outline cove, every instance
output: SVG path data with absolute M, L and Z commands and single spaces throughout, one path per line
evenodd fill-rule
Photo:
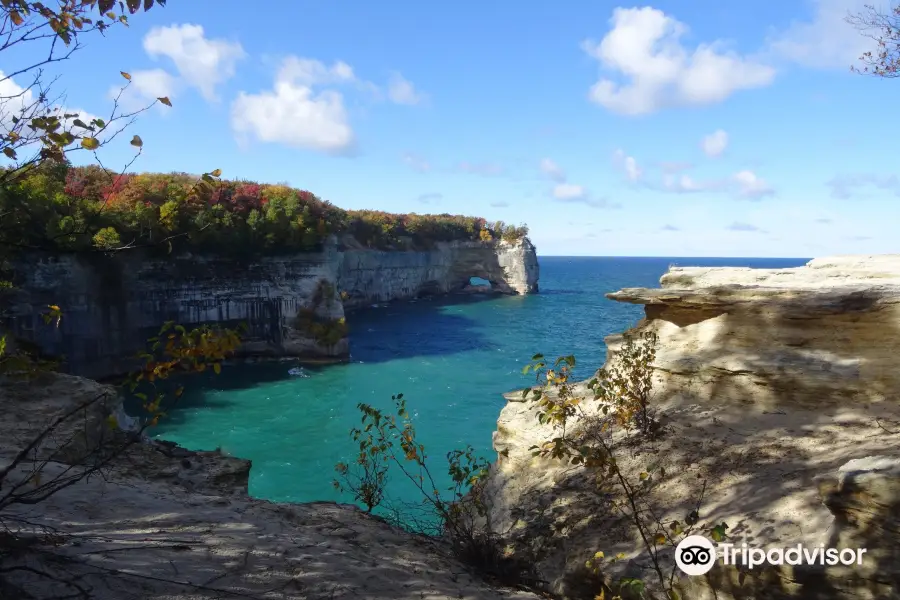
M 290 364 L 278 363 L 228 367 L 219 375 L 192 379 L 181 402 L 155 430 L 157 436 L 196 450 L 218 449 L 252 461 L 249 492 L 255 497 L 284 502 L 353 501 L 333 488 L 334 464 L 353 460 L 358 449 L 349 436 L 350 429 L 360 424 L 359 402 L 389 410 L 392 394 L 403 393 L 415 423 L 419 441 L 425 444 L 430 468 L 439 485 L 448 486 L 445 453 L 471 444 L 478 453 L 493 461 L 491 438 L 505 393 L 534 381 L 520 372 L 533 354 L 557 355 L 574 354 L 578 360 L 576 377 L 585 378 L 602 365 L 605 358 L 604 338 L 634 325 L 644 315 L 640 307 L 609 301 L 604 294 L 626 287 L 654 287 L 670 264 L 702 266 L 737 266 L 779 268 L 803 265 L 807 259 L 762 259 L 541 257 L 541 291 L 537 295 L 500 297 L 483 295 L 400 302 L 362 309 L 349 315 L 351 358 L 350 363 L 303 369 L 308 377 L 289 376 Z M 414 487 L 395 473 L 387 490 L 399 502 L 417 502 L 419 497 Z

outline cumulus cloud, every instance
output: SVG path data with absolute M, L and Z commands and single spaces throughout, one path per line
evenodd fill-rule
M 767 44 L 768 50 L 773 56 L 807 67 L 818 68 L 833 68 L 846 69 L 857 62 L 859 58 L 864 52 L 873 50 L 878 46 L 875 41 L 863 35 L 847 22 L 848 15 L 863 12 L 865 4 L 872 4 L 866 0 L 811 0 L 808 4 L 812 9 L 810 19 L 793 22 L 788 28 L 770 37 Z
M 219 39 L 207 39 L 203 26 L 190 24 L 154 28 L 144 37 L 143 46 L 147 54 L 154 58 L 164 56 L 169 58 L 186 84 L 197 88 L 205 99 L 212 101 L 217 100 L 216 87 L 234 76 L 237 62 L 244 57 L 245 53 L 240 43 Z
M 773 68 L 749 57 L 743 57 L 725 48 L 722 42 L 714 42 L 687 49 L 681 41 L 688 28 L 684 24 L 653 7 L 637 8 L 616 8 L 610 21 L 611 29 L 600 42 L 588 40 L 581 45 L 584 51 L 597 60 L 603 69 L 617 73 L 623 82 L 603 77 L 590 88 L 589 99 L 615 113 L 634 116 L 652 113 L 664 108 L 678 106 L 699 106 L 720 102 L 738 91 L 766 86 L 773 81 L 776 72 Z
M 390 78 L 388 84 L 388 98 L 393 102 L 397 104 L 410 105 L 414 105 L 418 104 L 424 100 L 425 96 L 416 89 L 413 83 L 404 78 L 400 73 L 393 73 Z
M 720 157 L 726 149 L 729 141 L 727 132 L 720 129 L 713 133 L 704 137 L 701 142 L 701 148 L 706 155 L 712 158 Z
M 639 181 L 644 174 L 633 157 L 628 156 L 623 150 L 619 149 L 614 152 L 613 159 L 615 165 L 621 170 L 622 170 L 628 180 L 634 183 Z
M 180 85 L 179 79 L 163 69 L 151 69 L 149 70 L 139 70 L 129 73 L 132 77 L 130 83 L 120 97 L 120 101 L 126 110 L 137 110 L 146 106 L 158 98 L 163 97 L 173 98 L 177 96 Z M 108 92 L 109 98 L 117 98 L 122 91 L 122 87 L 112 86 Z
M 710 192 L 721 192 L 732 193 L 742 198 L 756 200 L 775 194 L 773 187 L 751 170 L 742 170 L 728 177 L 711 179 L 697 179 L 686 173 L 677 174 L 677 170 L 668 165 L 660 165 L 658 177 L 646 177 L 635 159 L 620 149 L 613 154 L 613 162 L 630 182 L 637 183 L 646 188 L 663 192 L 682 194 Z M 721 139 L 716 139 L 717 146 L 713 150 L 724 147 Z M 678 164 L 679 170 L 685 170 L 691 166 Z M 718 137 L 714 134 L 707 137 Z
M 290 57 L 284 60 L 275 78 L 273 89 L 255 94 L 240 92 L 231 107 L 231 125 L 239 140 L 256 139 L 263 142 L 278 143 L 290 147 L 312 149 L 334 154 L 344 154 L 355 148 L 355 136 L 349 121 L 342 94 L 335 90 L 314 91 L 313 86 L 326 82 L 345 81 L 353 72 L 343 63 L 337 63 L 330 68 L 317 61 Z
M 619 205 L 613 205 L 605 198 L 595 198 L 585 186 L 576 184 L 570 183 L 564 170 L 553 160 L 546 158 L 541 161 L 539 166 L 542 174 L 555 183 L 549 191 L 549 196 L 556 201 L 566 203 L 578 203 L 597 208 L 615 208 Z
M 586 197 L 586 190 L 584 186 L 567 183 L 561 183 L 554 186 L 552 193 L 553 197 L 558 200 L 569 201 Z
M 88 112 L 75 107 L 41 101 L 36 97 L 32 88 L 21 86 L 13 79 L 0 70 L 0 133 L 6 134 L 12 130 L 21 131 L 22 124 L 17 125 L 13 122 L 14 118 L 31 118 L 39 116 L 56 116 L 60 118 L 62 127 L 67 131 L 71 130 L 76 135 L 83 135 L 85 130 L 73 124 L 76 119 L 88 124 L 98 117 Z M 74 115 L 68 118 L 63 117 L 67 114 Z M 25 153 L 24 149 L 19 151 L 20 155 Z M 35 146 L 32 150 L 36 151 L 40 148 Z M 26 128 L 26 132 L 32 131 Z
M 566 174 L 554 161 L 548 158 L 544 158 L 540 164 L 540 169 L 542 173 L 554 181 L 559 182 L 564 182 L 566 179 Z
M 831 188 L 831 196 L 837 199 L 848 199 L 855 196 L 859 196 L 860 188 L 873 187 L 879 190 L 890 192 L 900 196 L 900 178 L 896 175 L 882 175 L 871 173 L 840 175 L 833 178 L 825 184 Z
M 665 175 L 662 180 L 662 190 L 676 193 L 691 193 L 720 191 L 726 187 L 726 182 L 719 180 L 711 180 L 699 181 L 686 174 L 678 177 L 670 175 Z
M 743 197 L 751 199 L 757 199 L 768 196 L 773 195 L 774 191 L 769 184 L 758 176 L 753 172 L 748 170 L 744 170 L 737 173 L 733 176 L 733 181 L 738 185 L 738 194 Z
M 297 85 L 301 85 L 310 87 L 320 85 L 330 85 L 356 81 L 356 77 L 351 66 L 342 61 L 336 61 L 330 67 L 318 60 L 294 56 L 288 56 L 282 62 L 279 72 L 279 78 Z

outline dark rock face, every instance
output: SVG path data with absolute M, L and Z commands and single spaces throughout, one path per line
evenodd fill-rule
M 134 357 L 167 320 L 189 327 L 209 323 L 232 327 L 242 323 L 248 327 L 241 353 L 246 356 L 281 356 L 340 361 L 350 354 L 343 321 L 345 308 L 424 295 L 446 294 L 464 289 L 472 275 L 490 280 L 496 289 L 508 293 L 531 293 L 537 290 L 538 267 L 534 247 L 527 239 L 515 244 L 447 243 L 425 252 L 376 251 L 356 249 L 339 250 L 337 241 L 327 244 L 323 252 L 263 258 L 248 264 L 207 256 L 183 256 L 154 259 L 136 252 L 116 255 L 66 256 L 30 255 L 17 264 L 19 290 L 7 301 L 8 310 L 2 326 L 16 338 L 32 344 L 48 355 L 64 357 L 63 369 L 71 373 L 96 378 L 120 374 L 134 367 Z M 58 327 L 47 326 L 39 315 L 49 305 L 61 306 L 64 316 Z

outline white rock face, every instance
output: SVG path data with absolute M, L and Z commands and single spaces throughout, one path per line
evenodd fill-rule
M 850 460 L 885 454 L 887 463 L 900 459 L 900 255 L 822 258 L 795 269 L 673 268 L 661 279 L 661 289 L 625 289 L 607 296 L 613 300 L 645 305 L 646 317 L 635 329 L 659 335 L 653 398 L 667 430 L 663 437 L 620 452 L 620 466 L 635 475 L 653 463 L 666 467 L 666 482 L 648 498 L 660 514 L 681 520 L 696 504 L 702 481 L 707 482 L 700 514 L 703 523 L 727 522 L 731 542 L 771 546 L 829 543 L 839 523 L 844 541 L 866 539 L 874 562 L 848 580 L 846 570 L 832 569 L 816 577 L 830 583 L 823 589 L 804 574 L 756 569 L 739 589 L 736 573 L 723 568 L 713 579 L 694 578 L 680 583 L 690 598 L 711 597 L 707 582 L 716 580 L 721 600 L 755 589 L 756 598 L 883 598 L 900 596 L 900 583 L 894 571 L 884 571 L 899 542 L 896 529 L 869 536 L 845 521 L 868 506 L 896 520 L 895 499 L 874 508 L 844 485 L 840 501 L 829 501 L 819 489 L 821 479 L 832 477 Z M 513 400 L 501 411 L 493 447 L 502 454 L 494 468 L 492 520 L 520 555 L 532 557 L 551 590 L 579 598 L 585 584 L 584 562 L 600 549 L 608 556 L 624 551 L 628 558 L 609 574 L 653 578 L 644 570 L 648 559 L 632 528 L 588 480 L 583 469 L 532 457 L 530 448 L 559 434 L 537 423 L 533 405 Z M 897 478 L 890 474 L 874 477 L 879 490 L 895 490 Z M 621 336 L 607 338 L 609 353 L 620 347 Z M 597 411 L 589 400 L 586 411 Z

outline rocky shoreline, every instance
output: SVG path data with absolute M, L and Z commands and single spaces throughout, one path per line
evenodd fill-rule
M 704 482 L 701 520 L 729 523 L 729 542 L 769 546 L 820 545 L 867 548 L 867 560 L 862 567 L 769 567 L 748 572 L 718 565 L 707 576 L 679 579 L 683 597 L 695 599 L 829 598 L 862 600 L 900 597 L 900 538 L 900 371 L 896 368 L 900 345 L 900 256 L 820 258 L 801 268 L 772 270 L 673 268 L 662 279 L 662 289 L 630 289 L 610 294 L 611 299 L 645 305 L 646 315 L 635 331 L 653 331 L 660 340 L 654 367 L 654 400 L 664 421 L 665 436 L 630 450 L 622 464 L 640 469 L 649 460 L 661 462 L 672 475 L 654 494 L 666 513 L 680 518 L 694 507 L 699 480 Z M 103 475 L 67 488 L 39 505 L 18 507 L 4 518 L 67 532 L 67 542 L 22 565 L 51 571 L 56 578 L 26 581 L 44 595 L 59 593 L 59 580 L 76 575 L 100 600 L 224 598 L 538 598 L 534 592 L 505 589 L 479 579 L 438 542 L 400 531 L 352 506 L 323 503 L 284 505 L 248 498 L 246 485 L 251 463 L 216 452 L 192 452 L 164 443 L 138 443 Z M 547 440 L 554 431 L 537 423 L 534 406 L 509 393 L 493 439 L 498 455 L 489 485 L 491 520 L 512 554 L 529 560 L 550 594 L 589 599 L 584 564 L 596 551 L 627 556 L 604 575 L 647 578 L 647 562 L 633 530 L 599 498 L 580 470 L 532 455 L 529 447 Z M 87 397 L 108 393 L 110 401 L 78 421 L 88 436 L 101 431 L 119 399 L 110 387 L 68 375 L 48 375 L 33 384 L 0 385 L 0 436 L 4 463 L 53 416 Z M 80 429 L 44 442 L 41 452 L 55 452 L 47 475 L 66 469 L 64 456 L 78 453 Z M 621 335 L 607 339 L 610 356 L 621 346 Z

